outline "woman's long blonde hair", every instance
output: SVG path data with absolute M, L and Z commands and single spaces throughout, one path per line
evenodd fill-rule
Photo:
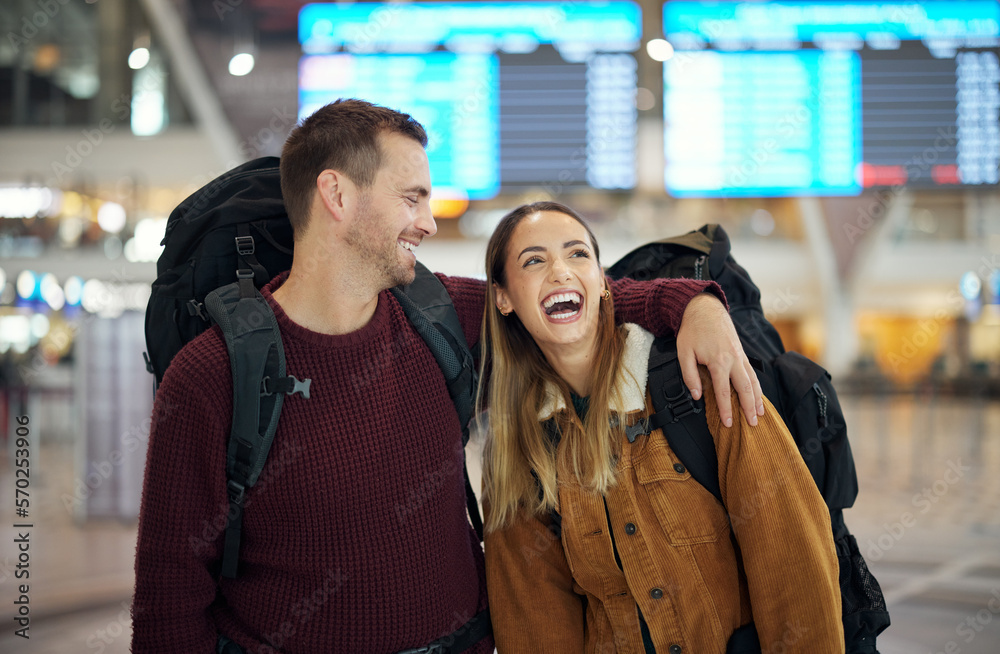
M 484 498 L 491 507 L 486 526 L 487 532 L 508 525 L 522 509 L 535 516 L 557 507 L 556 447 L 544 431 L 537 416 L 546 399 L 546 383 L 555 385 L 568 407 L 572 407 L 569 385 L 558 376 L 515 313 L 504 317 L 497 308 L 495 286 L 506 288 L 505 266 L 510 239 L 520 222 L 528 216 L 547 211 L 562 213 L 578 221 L 588 233 L 599 266 L 599 248 L 591 230 L 575 211 L 557 202 L 539 202 L 522 206 L 507 214 L 500 222 L 489 241 L 486 258 L 487 290 L 482 333 L 481 381 L 477 397 L 477 410 L 489 409 L 489 427 L 484 448 Z M 603 494 L 613 483 L 618 436 L 609 419 L 620 410 L 621 401 L 616 390 L 625 335 L 616 327 L 611 298 L 600 301 L 596 358 L 591 380 L 591 392 L 585 424 L 581 424 L 574 410 L 564 411 L 557 417 L 565 456 L 575 473 L 576 481 L 588 490 Z

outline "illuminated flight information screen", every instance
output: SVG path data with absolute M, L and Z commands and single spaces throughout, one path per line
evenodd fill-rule
M 664 32 L 675 53 L 664 65 L 665 187 L 673 196 L 731 196 L 856 195 L 868 187 L 905 185 L 916 188 L 996 185 L 1000 179 L 1000 2 L 993 1 L 873 3 L 869 2 L 668 2 L 664 7 Z
M 499 135 L 497 127 L 496 56 L 484 54 L 459 55 L 447 52 L 433 52 L 418 56 L 380 54 L 361 56 L 342 54 L 305 56 L 300 63 L 300 117 L 308 116 L 322 106 L 340 97 L 355 97 L 408 112 L 428 130 L 427 153 L 434 185 L 462 189 L 471 198 L 495 196 L 500 181 L 496 162 L 499 150 Z
M 410 113 L 428 129 L 428 152 L 435 194 L 483 199 L 529 186 L 629 189 L 635 186 L 636 108 L 636 62 L 632 53 L 640 46 L 641 13 L 635 2 L 521 3 L 485 2 L 410 3 L 310 4 L 300 11 L 299 30 L 303 53 L 299 66 L 299 112 L 300 118 L 341 97 L 357 97 Z

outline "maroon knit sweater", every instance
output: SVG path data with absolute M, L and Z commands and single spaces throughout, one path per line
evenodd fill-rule
M 227 507 L 225 463 L 232 408 L 232 384 L 226 347 L 218 327 L 207 331 L 187 345 L 170 364 L 155 400 L 139 526 L 133 618 L 133 652 L 212 653 L 221 632 L 251 652 L 389 653 L 425 645 L 455 630 L 486 605 L 483 552 L 466 514 L 459 421 L 434 358 L 389 291 L 381 293 L 371 322 L 353 333 L 334 336 L 315 333 L 291 321 L 270 294 L 288 277 L 286 272 L 270 282 L 262 292 L 274 309 L 284 342 L 288 374 L 312 380 L 310 400 L 297 395 L 286 397 L 272 450 L 258 484 L 248 492 L 243 523 L 239 576 L 222 582 L 220 595 L 214 574 L 221 556 Z M 717 286 L 683 279 L 641 283 L 628 280 L 613 283 L 617 316 L 661 334 L 677 329 L 687 300 L 705 289 L 721 295 Z M 485 294 L 484 281 L 440 276 L 451 296 L 470 346 L 478 342 Z M 492 638 L 470 652 L 493 652 Z

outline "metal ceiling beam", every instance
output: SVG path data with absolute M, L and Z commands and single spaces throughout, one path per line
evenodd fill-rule
M 197 57 L 195 48 L 173 3 L 169 0 L 140 0 L 153 29 L 165 45 L 178 88 L 185 100 L 195 122 L 211 144 L 221 163 L 230 168 L 245 161 L 241 155 L 238 134 L 226 116 L 217 93 L 211 85 L 207 74 Z

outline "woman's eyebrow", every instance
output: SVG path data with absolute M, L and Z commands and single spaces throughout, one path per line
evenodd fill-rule
M 518 259 L 526 253 L 531 252 L 545 252 L 546 248 L 539 246 L 530 246 L 519 252 Z
M 528 252 L 544 252 L 548 250 L 542 246 L 530 246 L 521 251 L 522 252 L 518 255 L 518 259 Z M 562 247 L 566 249 L 577 245 L 581 245 L 585 247 L 590 247 L 586 242 L 577 239 L 565 242 Z

